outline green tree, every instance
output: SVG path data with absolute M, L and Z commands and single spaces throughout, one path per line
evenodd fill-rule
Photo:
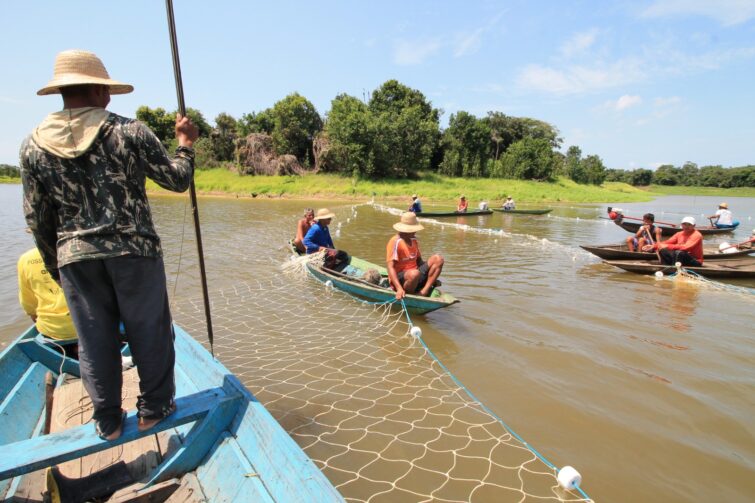
M 479 177 L 487 175 L 487 167 L 489 143 L 491 134 L 487 123 L 464 111 L 460 111 L 456 114 L 451 114 L 449 121 L 449 127 L 444 131 L 442 139 L 444 150 L 444 157 L 439 167 L 440 172 L 453 176 Z
M 311 102 L 297 93 L 293 93 L 274 104 L 271 113 L 273 124 L 272 138 L 274 146 L 278 155 L 289 154 L 296 156 L 299 161 L 304 162 L 313 158 L 312 143 L 315 136 L 322 128 L 322 119 Z
M 552 149 L 560 148 L 562 141 L 557 128 L 546 122 L 530 118 L 508 116 L 500 112 L 490 111 L 485 120 L 491 132 L 490 136 L 491 142 L 491 156 L 497 160 L 512 144 L 525 138 L 546 139 L 550 144 Z
M 342 93 L 332 100 L 331 105 L 324 128 L 330 143 L 330 149 L 327 160 L 324 165 L 324 169 L 330 171 L 339 171 L 350 174 L 371 177 L 375 177 L 374 152 L 374 126 L 371 120 L 371 113 L 366 104 L 354 97 Z
M 507 178 L 513 178 L 544 181 L 551 180 L 555 169 L 555 161 L 551 147 L 551 143 L 545 138 L 524 138 L 510 146 L 497 164 L 500 166 L 495 174 Z
M 404 177 L 414 175 L 417 171 L 429 169 L 440 135 L 438 123 L 440 112 L 432 107 L 421 92 L 411 89 L 395 80 L 389 80 L 372 94 L 368 107 L 371 113 L 371 122 L 374 126 L 375 143 L 372 150 L 374 162 L 374 177 Z
M 577 146 L 570 146 L 565 157 L 564 167 L 565 175 L 572 180 L 578 183 L 586 183 L 588 179 L 587 172 L 582 159 L 582 150 Z
M 235 146 L 237 135 L 237 122 L 235 118 L 225 113 L 220 113 L 215 119 L 216 126 L 212 131 L 209 137 L 210 143 L 210 148 L 213 160 L 220 162 L 231 161 L 235 158 Z
M 652 183 L 653 173 L 650 169 L 637 169 L 629 172 L 628 183 L 634 186 L 647 186 Z
M 597 185 L 602 184 L 605 179 L 605 167 L 600 157 L 596 155 L 590 155 L 581 161 L 586 175 L 586 183 Z
M 674 186 L 680 183 L 679 169 L 671 165 L 663 165 L 657 168 L 653 176 L 653 183 L 660 185 Z
M 152 109 L 145 105 L 138 107 L 136 113 L 136 119 L 146 124 L 160 140 L 163 144 L 167 146 L 175 136 L 175 114 L 167 113 L 164 108 L 159 108 Z
M 239 137 L 244 138 L 252 133 L 264 133 L 269 135 L 272 134 L 274 127 L 274 122 L 271 108 L 258 113 L 251 113 L 243 114 L 237 122 L 237 133 Z

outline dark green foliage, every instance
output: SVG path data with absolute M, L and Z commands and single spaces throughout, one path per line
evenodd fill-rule
M 271 108 L 258 113 L 251 113 L 243 114 L 237 122 L 237 133 L 240 138 L 244 138 L 252 133 L 264 133 L 270 135 L 274 128 L 274 123 Z
M 489 128 L 491 145 L 490 150 L 492 158 L 497 160 L 512 144 L 526 138 L 547 139 L 553 149 L 559 148 L 562 142 L 557 129 L 546 122 L 524 117 L 516 117 L 508 116 L 500 112 L 489 112 L 484 120 Z
M 495 164 L 492 176 L 530 180 L 548 181 L 552 179 L 555 171 L 556 164 L 550 142 L 546 139 L 524 138 L 510 146 L 502 157 Z
M 444 151 L 444 157 L 439 167 L 439 172 L 452 176 L 478 177 L 487 176 L 488 154 L 491 131 L 487 123 L 464 111 L 450 115 L 449 126 L 444 132 L 442 139 Z
M 172 141 L 175 137 L 175 124 L 177 112 L 168 113 L 162 108 L 151 109 L 146 106 L 140 106 L 136 112 L 136 118 L 147 125 L 161 141 L 168 149 Z M 188 117 L 192 120 L 199 130 L 200 137 L 209 136 L 212 130 L 211 126 L 209 125 L 200 111 L 192 108 L 187 108 L 186 112 Z
M 582 165 L 586 175 L 586 183 L 597 185 L 602 184 L 605 179 L 605 167 L 599 156 L 595 155 L 590 155 L 582 160 Z
M 338 171 L 349 174 L 375 177 L 374 155 L 373 150 L 375 134 L 375 129 L 372 123 L 371 114 L 366 104 L 354 97 L 342 93 L 332 101 L 325 128 L 330 145 L 330 149 L 322 164 L 325 171 Z
M 225 113 L 220 113 L 215 120 L 216 126 L 212 131 L 209 137 L 210 143 L 210 148 L 213 160 L 220 162 L 233 160 L 235 156 L 235 146 L 237 135 L 237 121 L 231 116 Z
M 297 93 L 293 93 L 274 104 L 270 114 L 272 119 L 273 129 L 271 135 L 273 140 L 273 144 L 278 155 L 292 154 L 301 162 L 313 158 L 312 142 L 316 135 L 322 128 L 322 119 L 311 102 Z
M 13 178 L 20 178 L 20 171 L 19 167 L 11 165 L 5 164 L 0 164 L 0 176 L 3 176 Z

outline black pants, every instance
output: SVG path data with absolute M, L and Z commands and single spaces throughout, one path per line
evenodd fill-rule
M 687 252 L 683 250 L 670 250 L 666 248 L 660 250 L 661 263 L 668 265 L 675 265 L 676 262 L 680 262 L 684 266 L 700 267 L 702 264 L 695 259 Z
M 82 261 L 63 266 L 60 270 L 62 286 L 79 339 L 79 359 L 83 383 L 93 403 L 95 420 L 119 418 L 121 414 L 122 372 L 121 365 L 119 323 L 124 322 L 126 336 L 139 376 L 140 393 L 137 404 L 140 417 L 164 417 L 171 406 L 175 392 L 174 375 L 175 353 L 173 343 L 174 338 L 167 294 L 163 259 L 127 255 L 108 259 Z

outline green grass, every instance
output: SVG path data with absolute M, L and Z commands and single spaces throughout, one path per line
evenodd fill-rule
M 678 186 L 671 186 L 651 185 L 648 189 L 655 193 L 666 195 L 680 195 L 703 196 L 721 196 L 744 197 L 755 197 L 755 187 L 749 187 L 726 188 L 706 187 Z
M 195 177 L 196 190 L 200 193 L 225 194 L 229 195 L 304 198 L 347 198 L 362 199 L 374 196 L 380 199 L 404 199 L 413 193 L 418 193 L 423 201 L 443 202 L 456 200 L 462 193 L 474 203 L 483 199 L 494 204 L 511 194 L 517 202 L 539 203 L 558 202 L 630 202 L 649 201 L 662 194 L 636 188 L 627 184 L 610 182 L 600 187 L 577 184 L 565 178 L 552 183 L 502 179 L 469 179 L 448 177 L 432 173 L 424 173 L 416 180 L 397 179 L 376 181 L 363 180 L 331 174 L 312 174 L 301 176 L 240 176 L 224 169 L 198 170 Z M 153 183 L 147 182 L 150 190 L 163 191 Z
M 12 177 L 4 176 L 0 175 L 0 183 L 7 184 L 20 184 L 21 182 L 21 178 L 19 177 Z

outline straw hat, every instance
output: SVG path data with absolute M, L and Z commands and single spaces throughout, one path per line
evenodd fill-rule
M 416 199 L 418 196 L 416 193 L 411 195 L 412 199 Z
M 56 57 L 53 78 L 48 84 L 36 93 L 40 95 L 60 94 L 60 87 L 89 84 L 108 85 L 110 94 L 126 94 L 133 91 L 133 86 L 120 82 L 111 79 L 101 60 L 93 53 L 81 50 L 69 50 L 59 53 Z
M 729 209 L 728 208 L 728 204 L 725 202 L 723 202 L 719 204 L 719 208 Z
M 401 215 L 400 222 L 394 224 L 393 228 L 399 232 L 404 233 L 412 233 L 417 232 L 424 229 L 424 228 L 418 221 L 416 214 L 412 212 L 406 212 Z
M 322 209 L 318 209 L 316 214 L 314 218 L 317 221 L 327 219 L 331 219 L 335 217 L 335 214 L 330 211 L 329 209 L 325 208 L 320 208 Z

